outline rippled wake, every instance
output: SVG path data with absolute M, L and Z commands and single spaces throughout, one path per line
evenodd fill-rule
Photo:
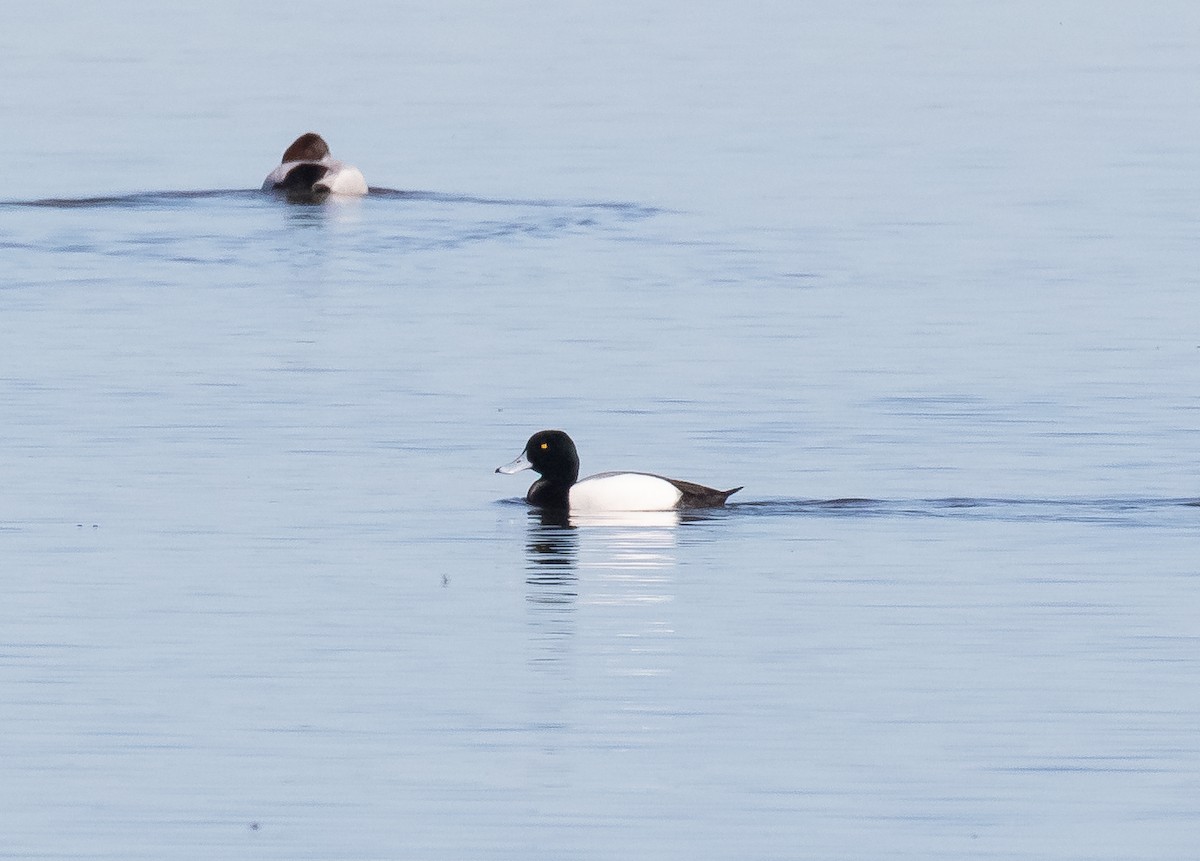
M 115 195 L 0 201 L 0 206 L 57 209 L 128 208 L 159 207 L 198 201 L 257 201 L 302 206 L 322 205 L 323 200 L 287 200 L 256 189 L 216 189 L 212 190 L 185 190 L 151 191 Z M 656 208 L 627 202 L 582 201 L 502 198 L 491 198 L 474 195 L 417 190 L 404 190 L 381 187 L 371 187 L 367 200 L 424 201 L 439 203 L 552 208 L 557 209 L 588 209 L 613 212 L 638 217 L 648 217 L 662 211 Z M 344 201 L 355 203 L 357 198 Z
M 1200 498 L 1157 498 L 1149 497 L 1034 499 L 950 497 L 934 499 L 772 499 L 730 503 L 722 508 L 676 512 L 634 512 L 563 519 L 561 515 L 547 514 L 542 518 L 545 525 L 583 525 L 660 526 L 748 516 L 765 517 L 805 516 L 811 517 L 882 518 L 954 518 L 1022 522 L 1070 522 L 1136 526 L 1175 523 L 1181 519 L 1200 520 Z M 524 505 L 523 499 L 502 499 L 502 504 Z

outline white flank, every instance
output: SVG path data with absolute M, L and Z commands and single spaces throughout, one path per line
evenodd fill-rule
M 604 473 L 583 479 L 572 486 L 569 492 L 569 504 L 572 512 L 636 511 L 663 511 L 675 508 L 682 496 L 678 489 L 661 477 L 640 473 Z
M 368 186 L 362 173 L 355 167 L 336 161 L 330 161 L 330 173 L 315 183 L 313 187 L 326 188 L 333 194 L 344 195 L 364 195 L 368 193 Z

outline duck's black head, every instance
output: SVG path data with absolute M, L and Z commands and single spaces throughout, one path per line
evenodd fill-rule
M 572 440 L 565 432 L 557 430 L 543 430 L 530 437 L 522 454 L 513 462 L 496 470 L 501 473 L 510 474 L 529 468 L 538 473 L 542 477 L 530 487 L 526 499 L 531 504 L 547 507 L 567 507 L 569 488 L 577 481 L 579 472 L 579 460 L 576 448 Z
M 544 477 L 574 484 L 578 478 L 580 464 L 576 446 L 572 440 L 565 432 L 557 430 L 545 430 L 534 434 L 527 442 L 524 453 L 532 469 Z

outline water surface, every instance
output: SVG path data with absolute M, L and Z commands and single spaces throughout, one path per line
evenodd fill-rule
M 21 8 L 0 39 L 14 86 L 1 95 L 10 178 L 0 208 L 0 541 L 4 589 L 0 612 L 0 856 L 18 858 L 802 858 L 1191 859 L 1197 846 L 1200 450 L 1195 266 L 1197 15 L 1187 3 L 1137 10 L 1069 2 L 976 10 L 931 1 L 889 11 L 806 4 L 748 9 L 717 3 L 524 11 L 463 0 L 425 11 L 372 3 L 355 12 L 217 3 L 200 19 L 163 10 Z M 568 429 L 588 473 L 628 467 L 742 490 L 723 511 L 554 522 L 519 504 L 529 476 L 495 476 L 535 429 Z M 254 191 L 290 139 L 314 127 L 374 188 L 360 201 L 296 207 Z M 301 100 L 286 88 L 315 63 Z

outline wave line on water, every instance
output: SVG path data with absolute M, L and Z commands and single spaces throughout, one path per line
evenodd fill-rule
M 69 197 L 0 201 L 0 206 L 58 209 L 116 208 L 135 208 L 168 204 L 175 202 L 214 199 L 248 200 L 260 197 L 263 193 L 257 190 L 237 189 L 218 189 L 213 190 L 136 192 L 127 194 L 90 196 L 74 198 Z
M 954 518 L 1014 522 L 1074 523 L 1127 526 L 1162 525 L 1164 517 L 1185 518 L 1200 517 L 1200 498 L 1162 498 L 1144 497 L 1039 499 L 946 497 L 922 499 L 882 499 L 860 498 L 818 499 L 774 499 L 731 502 L 724 507 L 673 512 L 677 515 L 671 526 L 747 516 L 783 517 L 829 517 L 874 519 L 897 518 Z M 605 518 L 576 517 L 565 512 L 548 512 L 528 507 L 522 498 L 497 499 L 498 505 L 528 508 L 531 517 L 545 527 L 606 525 Z M 623 521 L 618 518 L 610 522 L 625 525 L 639 525 L 635 520 Z M 661 522 L 648 521 L 645 525 L 664 526 Z
M 137 208 L 200 200 L 252 200 L 279 201 L 277 197 L 258 189 L 213 189 L 209 190 L 180 190 L 136 192 L 123 194 L 44 198 L 29 200 L 0 200 L 0 207 L 61 209 L 116 208 Z M 492 198 L 469 194 L 371 187 L 365 199 L 417 201 L 508 207 L 539 208 L 577 210 L 596 210 L 615 213 L 632 218 L 648 218 L 665 211 L 655 207 L 630 202 L 614 201 L 589 201 L 521 198 Z M 301 205 L 313 205 L 310 201 Z M 292 205 L 297 202 L 284 201 Z
M 679 511 L 679 524 L 742 516 L 807 516 L 865 518 L 967 518 L 1006 521 L 1039 522 L 1065 522 L 1137 525 L 1150 515 L 1200 516 L 1200 498 L 1115 497 L 1111 498 L 1048 498 L 947 497 L 943 498 L 911 499 L 840 498 L 834 499 L 775 499 L 729 502 L 724 507 Z M 497 500 L 498 505 L 527 508 L 533 515 L 541 514 L 542 525 L 558 525 L 571 517 L 566 513 L 546 512 L 529 507 L 521 497 Z
M 751 515 L 778 516 L 803 515 L 882 518 L 894 517 L 917 518 L 949 518 L 954 517 L 1009 521 L 1040 522 L 1069 522 L 1136 525 L 1143 522 L 1147 516 L 1173 513 L 1179 515 L 1200 508 L 1200 498 L 1117 497 L 1113 498 L 1038 498 L 947 497 L 912 500 L 856 498 L 834 499 L 779 499 L 730 503 L 724 510 Z

